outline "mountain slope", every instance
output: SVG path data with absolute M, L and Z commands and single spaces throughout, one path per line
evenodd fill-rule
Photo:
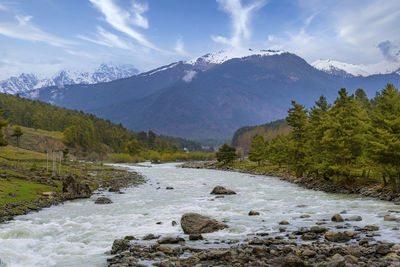
M 178 62 L 128 78 L 94 85 L 70 85 L 63 88 L 52 87 L 40 89 L 37 98 L 55 104 L 92 113 L 115 122 L 122 123 L 132 130 L 153 130 L 161 134 L 199 139 L 208 138 L 230 138 L 235 130 L 245 125 L 257 125 L 285 117 L 290 101 L 294 100 L 306 106 L 311 106 L 314 99 L 323 94 L 332 102 L 338 89 L 345 87 L 352 91 L 361 87 L 371 96 L 388 83 L 400 84 L 400 75 L 394 73 L 373 75 L 368 77 L 348 75 L 336 75 L 319 70 L 310 65 L 303 59 L 293 54 L 280 51 L 248 51 L 234 53 L 229 51 L 206 55 L 187 62 Z

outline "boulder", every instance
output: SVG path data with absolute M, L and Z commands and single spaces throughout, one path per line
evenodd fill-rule
M 350 241 L 351 238 L 346 234 L 342 232 L 330 231 L 329 231 L 325 233 L 325 239 L 332 242 L 345 242 Z
M 219 222 L 209 217 L 203 216 L 199 214 L 195 213 L 187 213 L 182 216 L 181 221 L 181 226 L 185 234 L 196 234 L 209 233 L 217 231 L 224 229 L 229 227 L 226 224 Z
M 391 253 L 391 249 L 389 245 L 387 244 L 380 244 L 382 245 L 378 245 L 376 248 L 376 253 L 381 255 L 385 255 L 389 253 L 390 251 Z
M 347 221 L 362 221 L 362 217 L 360 216 L 351 216 L 345 219 Z
M 193 241 L 198 240 L 203 240 L 203 236 L 200 234 L 190 234 L 189 236 L 189 240 Z
M 100 197 L 96 199 L 95 204 L 110 204 L 112 203 L 111 199 L 110 199 L 106 197 Z
M 344 222 L 344 220 L 340 214 L 336 214 L 332 216 L 331 221 L 338 222 Z
M 228 189 L 224 188 L 226 187 L 219 186 L 215 186 L 211 193 L 211 194 L 220 195 L 232 195 L 237 193 L 232 190 Z
M 278 223 L 281 225 L 289 225 L 289 222 L 285 220 L 283 220 Z
M 255 216 L 260 215 L 260 213 L 256 211 L 251 210 L 248 214 L 250 216 Z
M 148 234 L 141 239 L 143 240 L 152 240 L 157 239 L 161 236 L 157 236 L 153 234 Z
M 71 175 L 64 178 L 63 182 L 63 186 L 62 190 L 66 199 L 88 198 L 91 196 L 92 192 L 88 184 L 82 183 L 83 182 L 78 182 L 76 178 Z
M 164 237 L 157 241 L 159 245 L 160 244 L 176 244 L 180 242 L 184 242 L 185 240 L 183 238 L 179 237 Z
M 335 254 L 331 259 L 331 261 L 325 266 L 330 267 L 344 267 L 346 266 L 345 262 L 345 258 L 339 254 Z
M 128 249 L 129 247 L 129 242 L 128 240 L 120 239 L 115 239 L 112 246 L 111 254 L 116 254 L 124 251 Z
M 384 217 L 384 221 L 395 221 L 398 219 L 394 216 L 390 215 L 385 215 Z
M 363 229 L 363 230 L 368 231 L 378 231 L 379 229 L 379 227 L 375 225 L 366 225 Z
M 319 234 L 327 231 L 329 230 L 325 227 L 321 226 L 312 226 L 310 229 L 311 232 Z
M 293 254 L 290 254 L 283 258 L 281 267 L 305 267 L 306 265 L 303 260 L 299 257 Z

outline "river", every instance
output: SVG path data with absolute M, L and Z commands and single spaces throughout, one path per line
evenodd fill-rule
M 70 201 L 58 206 L 47 208 L 35 213 L 16 217 L 13 221 L 0 225 L 0 266 L 106 266 L 107 253 L 115 239 L 130 235 L 140 238 L 150 233 L 158 235 L 184 235 L 179 225 L 180 216 L 187 212 L 196 212 L 226 222 L 231 228 L 219 232 L 203 235 L 211 242 L 219 240 L 245 240 L 250 233 L 267 232 L 271 235 L 278 234 L 281 220 L 289 221 L 288 230 L 314 225 L 316 221 L 329 220 L 334 213 L 341 213 L 344 218 L 354 215 L 361 215 L 364 220 L 350 224 L 362 227 L 368 224 L 377 224 L 380 228 L 378 239 L 399 243 L 400 239 L 400 232 L 392 230 L 399 223 L 383 221 L 383 216 L 390 210 L 399 210 L 399 206 L 392 203 L 357 196 L 332 194 L 304 189 L 290 183 L 282 181 L 277 178 L 211 170 L 177 168 L 175 164 L 152 165 L 148 167 L 130 166 L 120 165 L 141 173 L 148 178 L 148 182 L 137 187 L 125 189 L 123 194 L 100 192 L 89 199 Z M 215 185 L 222 185 L 236 191 L 237 195 L 226 196 L 218 199 L 209 194 Z M 100 194 L 112 199 L 113 203 L 108 205 L 97 205 L 93 202 Z M 260 212 L 261 216 L 247 216 L 250 209 Z M 191 241 L 192 246 L 206 246 L 200 241 Z M 333 228 L 336 224 L 329 221 L 327 226 Z M 179 226 L 172 226 L 171 221 L 177 221 Z M 307 213 L 310 218 L 299 218 Z M 169 186 L 173 186 L 174 190 L 165 190 Z

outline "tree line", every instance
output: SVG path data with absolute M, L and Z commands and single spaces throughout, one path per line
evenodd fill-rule
M 316 101 L 314 106 L 308 110 L 303 106 L 293 101 L 286 120 L 291 129 L 289 134 L 277 136 L 268 141 L 261 135 L 254 136 L 249 154 L 249 159 L 260 164 L 267 160 L 271 163 L 280 167 L 284 165 L 293 170 L 298 177 L 305 176 L 316 177 L 327 180 L 334 179 L 349 183 L 360 177 L 367 179 L 374 174 L 382 180 L 385 186 L 391 184 L 396 190 L 400 188 L 400 92 L 393 84 L 388 84 L 385 88 L 378 92 L 374 98 L 369 99 L 363 89 L 357 89 L 355 94 L 350 94 L 343 88 L 338 91 L 339 95 L 333 104 L 328 103 L 326 98 L 322 96 Z
M 143 132 L 138 132 L 131 131 L 125 128 L 120 124 L 116 124 L 111 122 L 83 112 L 55 106 L 41 101 L 28 99 L 6 94 L 0 94 L 0 109 L 3 110 L 3 118 L 13 124 L 31 128 L 63 132 L 65 144 L 87 152 L 122 152 L 134 155 L 142 151 L 151 150 L 161 152 L 169 152 L 173 153 L 181 149 L 179 145 L 179 138 L 167 138 L 156 135 L 153 131 Z M 187 140 L 183 140 L 183 144 L 198 148 L 200 146 L 193 142 Z

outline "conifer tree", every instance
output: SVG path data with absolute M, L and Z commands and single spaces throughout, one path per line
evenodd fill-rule
M 348 95 L 346 89 L 342 88 L 339 92 L 339 97 L 335 100 L 334 105 L 330 110 L 326 121 L 324 122 L 327 129 L 324 131 L 324 135 L 321 141 L 321 156 L 323 160 L 322 167 L 325 173 L 333 174 L 347 178 L 350 177 L 351 171 L 360 161 L 365 146 L 368 117 L 365 111 L 361 106 L 359 102 L 355 100 L 354 95 Z
M 266 159 L 266 152 L 267 152 L 266 148 L 266 144 L 263 136 L 259 135 L 255 135 L 253 138 L 251 145 L 251 147 L 249 153 L 249 160 L 258 163 L 258 166 L 260 166 L 261 162 L 262 161 Z
M 384 177 L 389 177 L 391 183 L 395 185 L 398 184 L 400 187 L 400 95 L 399 90 L 395 88 L 392 84 L 388 84 L 382 91 L 378 93 L 374 100 L 375 104 L 372 108 L 371 115 L 371 124 L 368 137 L 369 141 L 368 151 L 370 159 L 378 164 Z
M 216 154 L 216 157 L 218 162 L 223 162 L 223 164 L 227 164 L 233 161 L 237 158 L 236 150 L 235 147 L 233 147 L 225 143 L 222 147 L 221 146 Z
M 8 141 L 4 138 L 4 135 L 2 130 L 3 128 L 8 126 L 8 120 L 3 119 L 2 117 L 4 113 L 4 111 L 2 108 L 0 111 L 0 146 L 6 146 L 8 145 Z
M 282 166 L 281 165 L 288 162 L 290 154 L 289 147 L 290 147 L 288 135 L 283 135 L 279 134 L 268 142 L 267 151 L 267 159 L 273 164 L 278 164 L 280 168 Z
M 308 123 L 307 112 L 303 106 L 298 104 L 294 101 L 291 102 L 293 107 L 289 109 L 287 119 L 288 125 L 292 127 L 292 129 L 290 133 L 290 137 L 292 141 L 291 151 L 292 156 L 291 161 L 296 172 L 296 176 L 302 176 L 306 169 L 305 156 L 306 158 L 307 149 L 306 145 L 307 139 L 307 133 Z

